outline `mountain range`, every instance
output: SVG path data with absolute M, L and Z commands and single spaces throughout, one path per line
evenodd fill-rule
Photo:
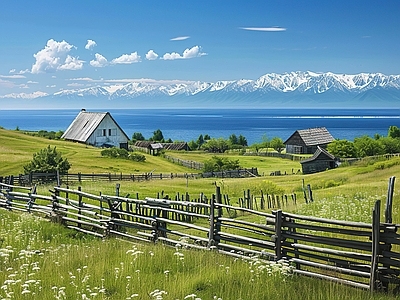
M 174 108 L 184 107 L 199 108 L 269 108 L 300 107 L 355 108 L 359 107 L 400 108 L 400 75 L 386 75 L 379 73 L 363 73 L 352 75 L 345 74 L 304 72 L 299 71 L 281 74 L 271 73 L 262 76 L 255 80 L 239 80 L 210 82 L 188 81 L 159 82 L 152 80 L 133 80 L 129 83 L 116 85 L 101 85 L 89 88 L 64 90 L 51 94 L 36 92 L 33 97 L 10 94 L 1 98 L 17 99 L 25 100 L 30 97 L 29 102 L 42 108 L 46 107 L 67 108 Z

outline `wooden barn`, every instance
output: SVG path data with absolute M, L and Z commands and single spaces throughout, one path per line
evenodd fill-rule
M 109 112 L 88 112 L 84 109 L 82 109 L 67 129 L 62 136 L 63 139 L 87 144 L 98 147 L 116 147 L 128 149 L 128 144 L 129 138 L 116 122 Z
M 328 169 L 332 169 L 337 167 L 338 165 L 336 158 L 331 154 L 325 150 L 325 149 L 318 146 L 317 145 L 317 149 L 313 156 L 300 162 L 302 166 L 302 170 L 303 174 L 309 174 L 324 171 Z
M 187 143 L 186 142 L 172 143 L 158 143 L 151 141 L 136 141 L 134 145 L 134 147 L 143 148 L 147 149 L 147 152 L 151 154 L 155 154 L 159 151 L 163 149 L 165 150 L 184 151 L 189 151 L 190 149 Z
M 318 146 L 326 149 L 327 145 L 334 140 L 334 139 L 327 129 L 324 127 L 320 127 L 316 128 L 313 128 L 295 131 L 284 143 L 286 147 L 286 153 L 299 154 L 312 154 L 316 152 Z

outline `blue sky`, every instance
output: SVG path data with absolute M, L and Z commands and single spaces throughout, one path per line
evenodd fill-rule
M 76 1 L 8 0 L 0 3 L 0 97 L 13 94 L 37 95 L 41 93 L 51 94 L 60 90 L 82 88 L 99 85 L 123 83 L 138 79 L 161 81 L 201 81 L 214 82 L 220 80 L 255 79 L 267 73 L 281 73 L 295 71 L 327 72 L 353 74 L 364 72 L 380 72 L 387 75 L 400 73 L 400 1 L 395 0 L 381 1 L 341 1 L 269 1 L 265 0 L 255 1 L 207 1 L 138 1 L 130 0 L 98 1 L 86 0 Z

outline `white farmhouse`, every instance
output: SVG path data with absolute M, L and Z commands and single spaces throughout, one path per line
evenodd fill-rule
M 128 144 L 129 138 L 112 117 L 109 112 L 88 112 L 84 109 L 82 109 L 64 133 L 61 138 L 67 140 L 79 142 L 98 147 L 116 147 L 128 149 Z

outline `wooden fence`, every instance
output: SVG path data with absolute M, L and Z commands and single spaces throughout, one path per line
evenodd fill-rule
M 53 189 L 50 195 L 38 195 L 35 188 L 20 187 L 7 184 L 0 184 L 0 207 L 9 210 L 21 211 L 44 214 L 72 229 L 103 238 L 110 236 L 117 236 L 143 242 L 162 242 L 172 246 L 180 245 L 191 248 L 214 250 L 232 256 L 249 259 L 255 256 L 260 259 L 280 261 L 285 260 L 291 264 L 294 273 L 317 278 L 330 280 L 355 287 L 375 291 L 397 291 L 400 285 L 400 254 L 395 250 L 400 248 L 400 235 L 396 232 L 400 225 L 392 223 L 392 204 L 394 177 L 389 180 L 388 198 L 386 202 L 385 221 L 381 222 L 380 201 L 377 201 L 372 211 L 372 223 L 351 222 L 312 217 L 286 213 L 279 209 L 270 212 L 231 205 L 225 201 L 218 185 L 214 194 L 209 197 L 203 197 L 190 201 L 181 201 L 151 198 L 137 199 L 120 196 L 120 184 L 116 185 L 115 195 L 95 195 L 86 193 L 79 188 L 75 190 L 58 186 Z
M 92 173 L 68 173 L 64 174 L 54 173 L 35 173 L 6 176 L 0 176 L 0 183 L 4 183 L 12 185 L 29 186 L 39 183 L 48 182 L 62 183 L 69 184 L 73 182 L 96 181 L 142 181 L 162 179 L 184 178 L 188 179 L 205 178 L 215 177 L 218 178 L 229 178 L 254 177 L 258 176 L 257 168 L 252 168 L 248 169 L 230 170 L 218 172 L 192 173 L 152 173 L 133 174 L 113 173 L 102 173 L 98 174 Z

